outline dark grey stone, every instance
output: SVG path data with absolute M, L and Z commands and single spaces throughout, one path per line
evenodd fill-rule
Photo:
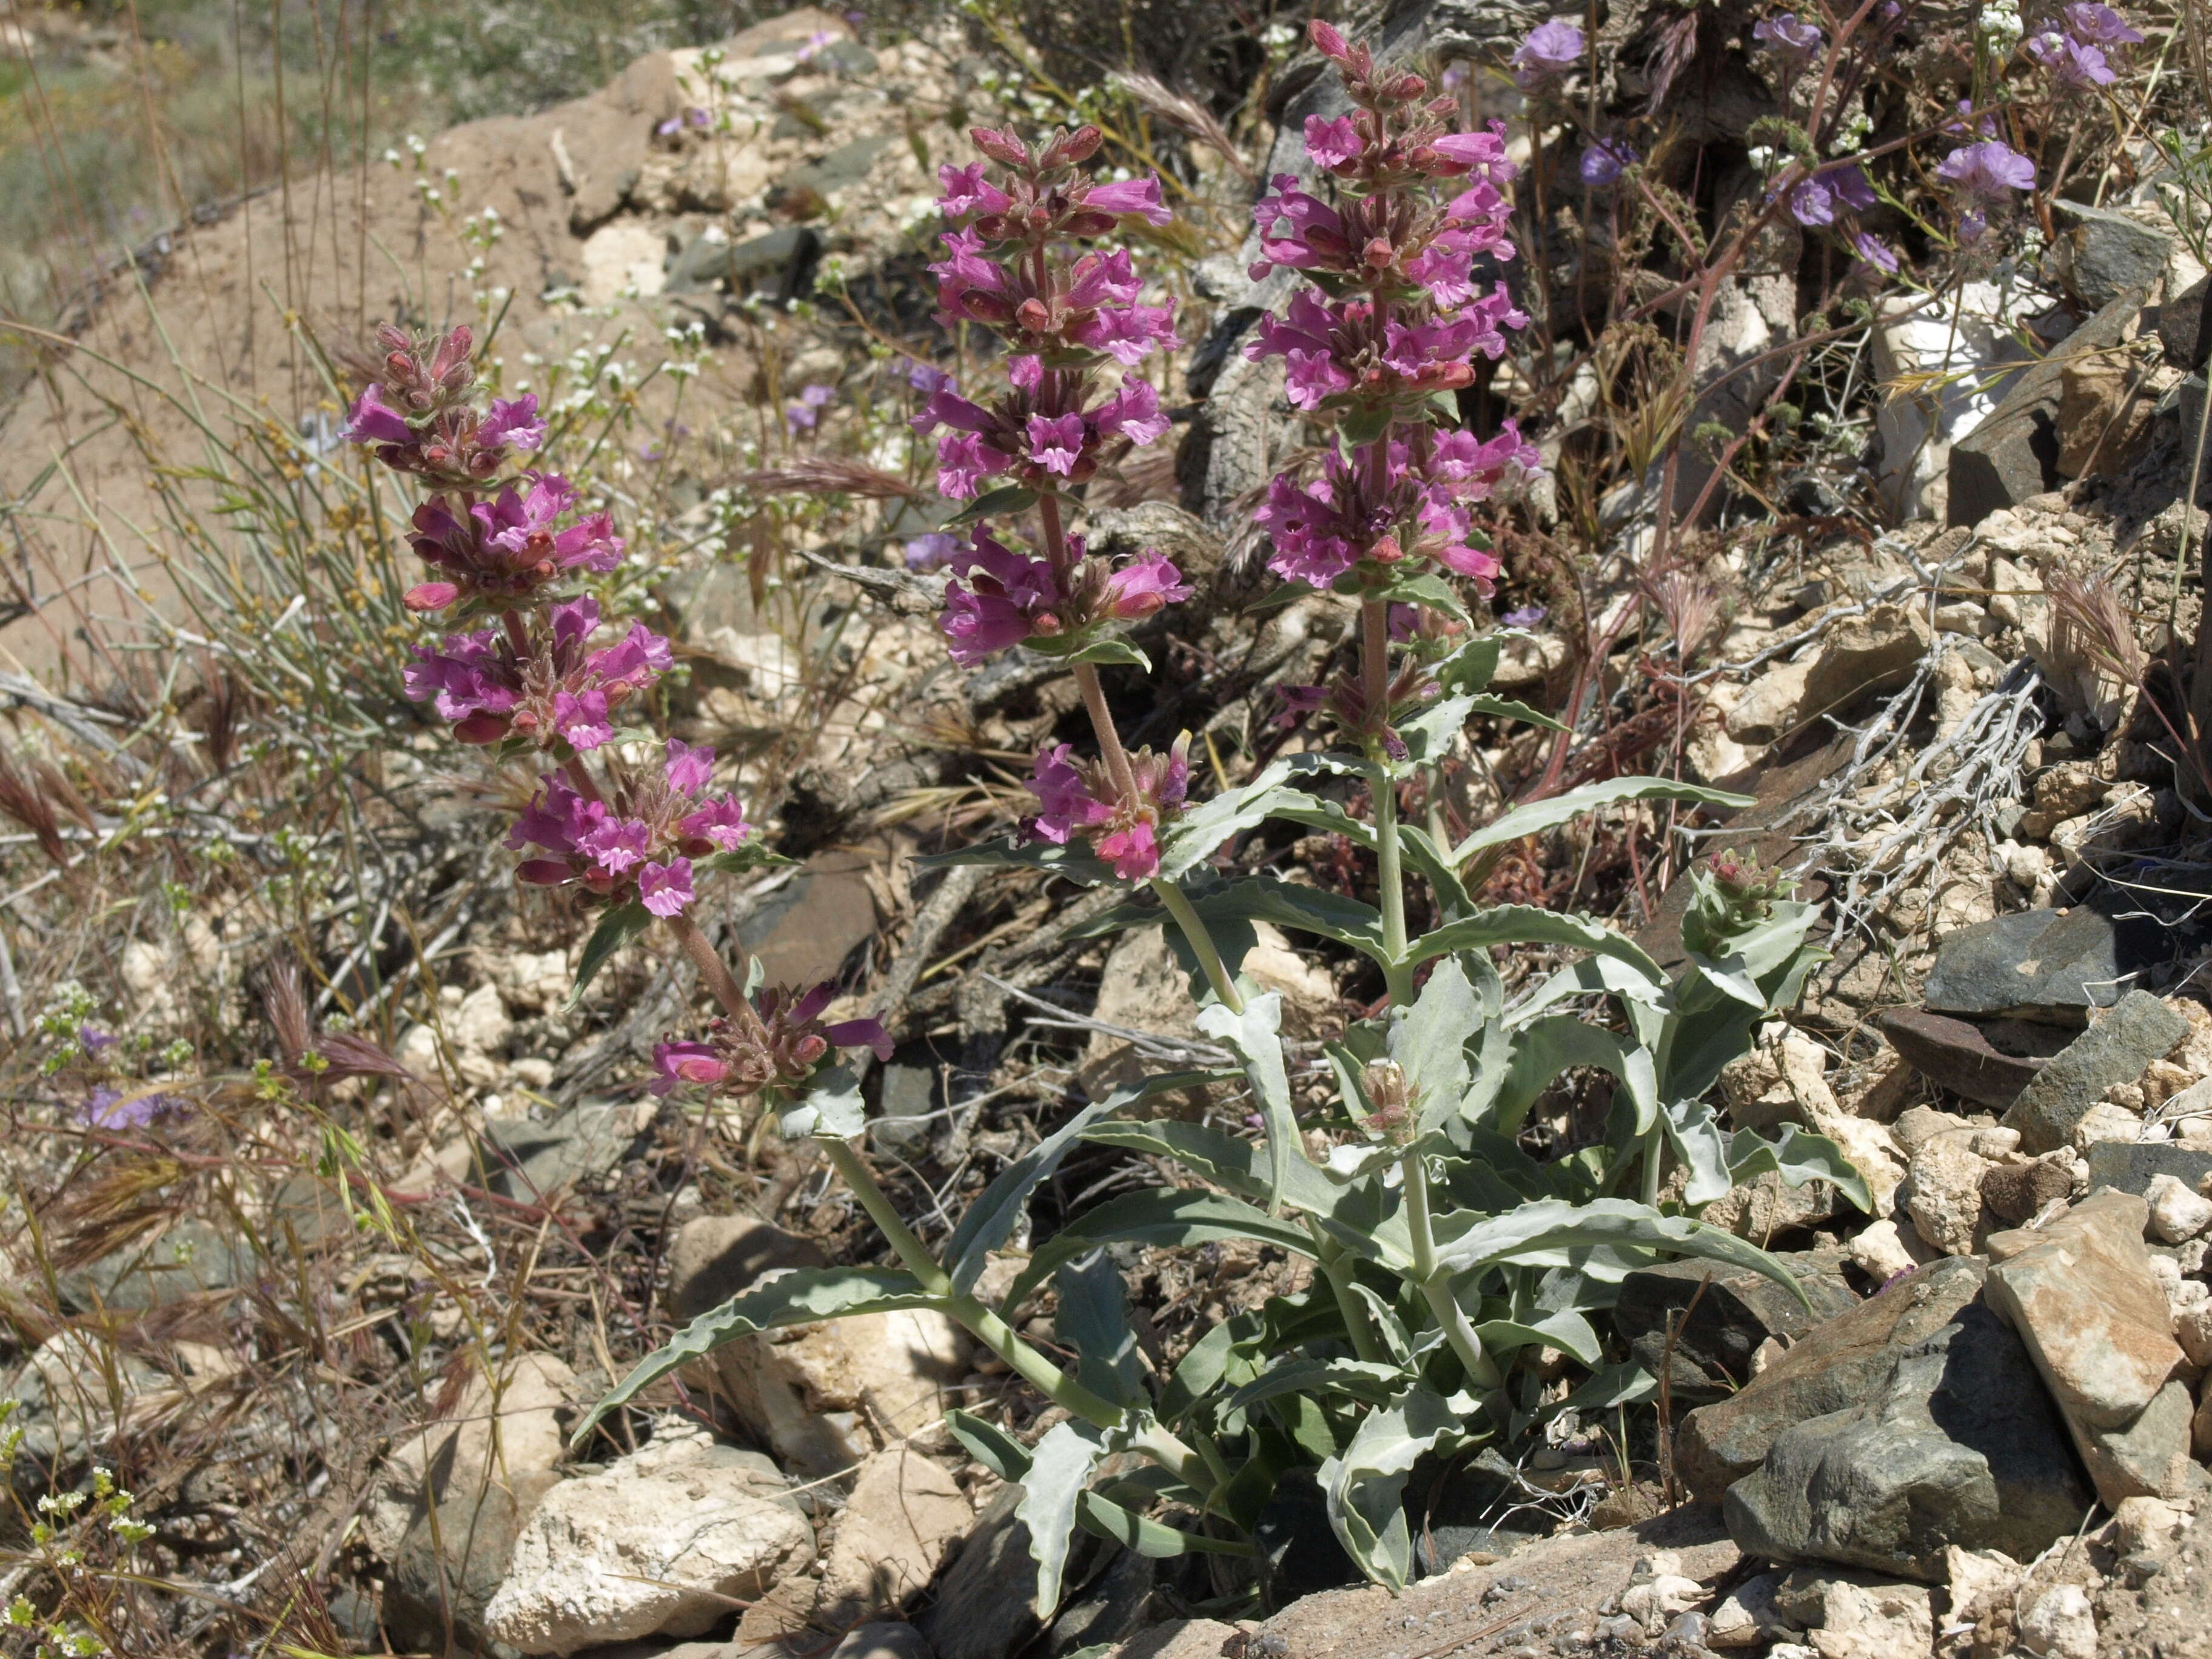
M 1023 1495 L 1018 1486 L 1003 1489 L 980 1516 L 962 1547 L 937 1580 L 935 1602 L 916 1617 L 916 1626 L 940 1659 L 1000 1659 L 1022 1649 L 1042 1628 L 1035 1601 L 1036 1572 L 1028 1528 L 1014 1514 Z M 1078 1550 L 1087 1535 L 1079 1534 Z
M 2093 309 L 2100 309 L 2133 291 L 2148 292 L 2162 278 L 2171 251 L 2170 239 L 2124 215 L 2057 198 L 2053 203 L 2054 210 L 2075 222 L 2061 231 L 2050 258 L 2071 291 Z
M 686 246 L 672 264 L 665 292 L 673 295 L 699 292 L 721 282 L 732 295 L 740 297 L 759 289 L 772 292 L 780 299 L 794 297 L 808 286 L 823 247 L 819 235 L 809 227 L 794 224 L 737 244 L 702 235 Z
M 202 1293 L 230 1290 L 253 1279 L 257 1267 L 252 1246 L 195 1218 L 184 1218 L 149 1242 L 126 1246 L 57 1278 L 63 1305 L 71 1311 L 89 1313 L 101 1308 L 133 1313 L 170 1305 Z
M 2112 300 L 2045 357 L 2020 370 L 1999 405 L 1971 434 L 1954 444 L 1949 459 L 1947 523 L 1975 526 L 1990 514 L 2061 488 L 2064 481 L 2057 468 L 2061 441 L 2057 423 L 2063 362 L 2072 356 L 2118 345 L 2126 326 L 2142 308 L 2148 290 L 2138 288 Z
M 1129 1549 L 1119 1551 L 1091 1583 L 1065 1601 L 1044 1641 L 1044 1652 L 1053 1659 L 1060 1659 L 1093 1644 L 1114 1644 L 1125 1640 L 1159 1616 L 1156 1603 L 1159 1564 Z
M 1841 1273 L 1838 1254 L 1821 1252 L 1781 1255 L 1778 1259 L 1794 1273 L 1812 1305 L 1809 1311 L 1783 1285 L 1747 1269 L 1709 1261 L 1668 1261 L 1636 1269 L 1623 1279 L 1613 1312 L 1615 1328 L 1644 1369 L 1657 1376 L 1665 1362 L 1668 1330 L 1689 1309 L 1673 1347 L 1676 1395 L 1696 1399 L 1728 1392 L 1750 1380 L 1750 1357 L 1771 1337 L 1798 1338 L 1859 1303 Z
M 2024 1561 L 2075 1529 L 2096 1499 L 2063 1425 L 2021 1341 L 1978 1301 L 1960 1310 L 1941 1332 L 1900 1352 L 1882 1388 L 1865 1404 L 1804 1421 L 1778 1436 L 1762 1468 L 1729 1489 L 1723 1509 L 1730 1535 L 1748 1553 L 1781 1563 L 1827 1561 L 1936 1583 L 1945 1580 L 1945 1546 L 1999 1550 Z
M 493 1191 L 520 1202 L 535 1203 L 543 1196 L 589 1182 L 617 1169 L 636 1136 L 632 1127 L 634 1105 L 586 1101 L 544 1122 L 525 1121 L 495 1125 L 486 1135 L 481 1153 Z
M 937 1072 L 923 1066 L 895 1061 L 882 1069 L 879 1115 L 868 1123 L 872 1145 L 904 1155 L 910 1155 L 927 1145 L 934 1125 L 930 1121 L 913 1122 L 900 1120 L 926 1119 L 939 1107 Z
M 1936 1334 L 1982 1291 L 1986 1265 L 1974 1257 L 1946 1257 L 1903 1276 L 1866 1301 L 1814 1329 L 1740 1392 L 1688 1413 L 1674 1438 L 1676 1472 L 1699 1501 L 1717 1504 L 1729 1486 L 1762 1464 L 1778 1436 L 1799 1422 L 1863 1405 L 1887 1383 L 1899 1352 Z
M 2160 1143 L 2103 1141 L 2093 1143 L 2087 1150 L 2091 1191 L 2106 1186 L 2139 1195 L 2146 1195 L 2151 1179 L 2160 1173 L 2172 1176 L 2194 1190 L 2204 1177 L 2212 1174 L 2212 1152 L 2195 1150 L 2172 1142 Z
M 2034 1155 L 2068 1145 L 2075 1125 L 2115 1084 L 2131 1083 L 2190 1034 L 2187 1020 L 2147 992 L 2131 991 L 2094 1024 L 2046 1064 L 2005 1114 L 2001 1122 L 2021 1132 L 2022 1149 Z
M 1923 994 L 1924 1006 L 1935 1012 L 1977 1018 L 2011 1017 L 2081 1026 L 2091 1009 L 2112 1007 L 2136 979 L 2172 960 L 2177 944 L 2172 931 L 2141 912 L 2116 921 L 2087 902 L 2063 910 L 2038 909 L 2006 915 L 1949 933 L 1942 939 Z
M 2212 277 L 2202 277 L 2178 295 L 2169 298 L 2160 308 L 2156 327 L 2166 362 L 2186 371 L 2201 370 L 2205 365 L 2209 351 L 2212 351 Z

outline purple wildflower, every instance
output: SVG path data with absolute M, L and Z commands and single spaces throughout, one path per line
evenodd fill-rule
M 1586 41 L 1583 31 L 1572 24 L 1555 20 L 1538 26 L 1527 36 L 1510 58 L 1515 81 L 1524 91 L 1532 92 L 1546 86 L 1580 64 L 1585 55 Z
M 1580 161 L 1579 172 L 1583 183 L 1595 187 L 1605 187 L 1617 182 L 1627 168 L 1641 159 L 1638 153 L 1624 141 L 1616 139 L 1600 139 L 1593 143 L 1584 152 Z

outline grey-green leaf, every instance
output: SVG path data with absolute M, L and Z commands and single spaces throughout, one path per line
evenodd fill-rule
M 696 1318 L 665 1345 L 640 1362 L 617 1386 L 597 1403 L 571 1438 L 579 1444 L 599 1420 L 653 1382 L 728 1342 L 755 1332 L 839 1317 L 939 1305 L 912 1275 L 902 1271 L 841 1267 L 796 1268 L 770 1279 Z
M 866 1110 L 859 1077 L 844 1066 L 837 1065 L 818 1074 L 808 1095 L 799 1103 L 782 1111 L 780 1127 L 787 1139 L 811 1137 L 846 1139 L 860 1133 L 866 1127 Z
M 1627 777 L 1588 785 L 1510 810 L 1492 823 L 1473 833 L 1453 849 L 1454 863 L 1462 865 L 1476 852 L 1557 828 L 1587 812 L 1626 801 L 1665 799 L 1728 808 L 1741 808 L 1753 805 L 1753 798 L 1697 785 L 1651 777 Z
M 653 916 L 635 899 L 605 911 L 583 947 L 568 1006 L 574 1007 L 597 974 L 619 949 L 650 925 Z
M 1790 1290 L 1810 1310 L 1802 1291 L 1784 1264 L 1747 1241 L 1686 1217 L 1665 1215 L 1647 1205 L 1621 1200 L 1603 1199 L 1580 1205 L 1559 1200 L 1530 1202 L 1510 1212 L 1480 1220 L 1438 1246 L 1438 1261 L 1455 1274 L 1507 1261 L 1533 1259 L 1544 1252 L 1595 1246 L 1626 1246 L 1721 1261 L 1759 1273 Z
M 973 1288 L 987 1266 L 988 1255 L 1008 1238 L 1031 1194 L 1053 1171 L 1091 1122 L 1126 1103 L 1126 1091 L 1083 1109 L 1061 1127 L 1009 1164 L 969 1206 L 943 1252 L 956 1292 L 964 1296 Z
M 1658 985 L 1665 984 L 1664 972 L 1649 954 L 1625 935 L 1593 921 L 1529 906 L 1507 905 L 1485 908 L 1468 916 L 1446 924 L 1411 942 L 1407 953 L 1407 962 L 1415 964 L 1452 951 L 1482 949 L 1502 944 L 1547 944 L 1578 947 L 1613 957 L 1630 965 Z
M 1395 1591 L 1403 1589 L 1412 1571 L 1412 1540 L 1402 1502 L 1404 1488 L 1415 1461 L 1443 1435 L 1459 1427 L 1458 1418 L 1444 1398 L 1429 1389 L 1416 1387 L 1397 1403 L 1370 1411 L 1340 1456 L 1325 1461 L 1319 1473 L 1326 1489 L 1330 1524 L 1347 1552 L 1369 1577 Z
M 1293 1164 L 1307 1161 L 1290 1091 L 1280 1036 L 1280 993 L 1270 993 L 1249 998 L 1241 1014 L 1217 1003 L 1200 1009 L 1196 1022 L 1200 1032 L 1228 1044 L 1244 1063 L 1247 1079 L 1258 1101 L 1267 1134 L 1270 1170 L 1267 1203 L 1270 1212 L 1279 1212 L 1293 1179 Z
M 1066 1558 L 1082 1494 L 1094 1469 L 1109 1449 L 1100 1430 L 1073 1419 L 1054 1425 L 1033 1449 L 1030 1468 L 1022 1480 L 1024 1494 L 1016 1512 L 1030 1533 L 1032 1555 L 1036 1564 L 1036 1606 L 1040 1616 L 1048 1620 L 1059 1605 Z

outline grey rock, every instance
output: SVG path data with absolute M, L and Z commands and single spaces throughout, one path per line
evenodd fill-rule
M 1674 1345 L 1675 1391 L 1691 1397 L 1727 1390 L 1749 1380 L 1751 1355 L 1771 1337 L 1799 1338 L 1821 1322 L 1857 1305 L 1858 1299 L 1841 1275 L 1839 1254 L 1808 1253 L 1779 1257 L 1796 1276 L 1812 1305 L 1810 1312 L 1779 1283 L 1749 1270 L 1705 1261 L 1669 1261 L 1633 1270 L 1622 1279 L 1613 1310 L 1614 1327 L 1642 1366 L 1656 1376 L 1664 1365 L 1668 1330 L 1689 1309 Z
M 2068 1145 L 2075 1125 L 2115 1085 L 2133 1082 L 2190 1034 L 2189 1024 L 2157 998 L 2142 991 L 2132 991 L 2042 1068 L 2004 1115 L 2002 1124 L 2021 1132 L 2022 1149 L 2033 1154 L 2051 1151 Z
M 634 1105 L 586 1101 L 543 1122 L 522 1121 L 498 1124 L 487 1133 L 482 1152 L 493 1188 L 506 1198 L 527 1203 L 605 1176 L 618 1167 L 636 1135 L 632 1128 Z
M 695 293 L 721 283 L 732 295 L 742 297 L 757 290 L 769 291 L 781 299 L 794 297 L 806 288 L 822 252 L 821 237 L 811 228 L 794 224 L 734 245 L 725 239 L 696 238 L 677 255 L 669 270 L 665 291 L 671 294 Z
M 2075 1441 L 2099 1493 L 2111 1507 L 2137 1495 L 2179 1499 L 2204 1481 L 2191 1456 L 2191 1426 L 2194 1407 L 2188 1383 L 2177 1376 L 2160 1389 L 2136 1420 L 2123 1430 L 2080 1430 Z
M 1971 434 L 1954 443 L 1949 459 L 1947 523 L 1973 526 L 1990 514 L 2060 488 L 2064 482 L 2057 469 L 2061 444 L 2057 419 L 2063 361 L 2077 353 L 2104 349 L 2119 343 L 2126 326 L 2141 309 L 2148 291 L 2139 287 L 2113 299 L 2045 357 L 2022 369 L 1999 404 Z
M 2212 277 L 2200 277 L 2193 285 L 2169 299 L 2160 307 L 2156 327 L 2166 362 L 2186 371 L 2202 370 L 2212 345 L 2212 329 L 2206 325 L 2212 318 Z
M 1887 1384 L 1899 1352 L 1939 1332 L 1982 1291 L 1985 1266 L 1973 1257 L 1946 1257 L 1886 1286 L 1878 1295 L 1815 1328 L 1740 1392 L 1688 1413 L 1675 1437 L 1676 1470 L 1699 1501 L 1719 1503 L 1728 1487 L 1754 1470 L 1765 1460 L 1777 1436 L 1800 1422 L 1863 1405 Z
M 900 141 L 894 135 L 877 134 L 853 140 L 836 148 L 821 159 L 791 170 L 772 185 L 767 194 L 767 204 L 772 211 L 780 201 L 811 192 L 823 198 L 865 179 L 878 158 Z
M 1094 1644 L 1114 1644 L 1127 1639 L 1156 1619 L 1155 1597 L 1159 1564 L 1129 1549 L 1117 1553 L 1096 1578 L 1062 1606 L 1044 1643 L 1044 1652 L 1053 1659 L 1061 1659 Z
M 938 1073 L 927 1066 L 894 1062 L 881 1071 L 879 1114 L 869 1125 L 873 1145 L 908 1157 L 927 1145 L 933 1125 L 928 1122 L 901 1121 L 904 1120 L 926 1119 L 938 1108 Z
M 1042 1628 L 1035 1601 L 1035 1570 L 1029 1529 L 1014 1514 L 1023 1495 L 1019 1488 L 1008 1487 L 979 1516 L 976 1526 L 937 1583 L 937 1600 L 915 1623 L 939 1659 L 1002 1659 L 1024 1647 Z
M 2101 1500 L 2114 1509 L 2128 1496 L 2181 1497 L 2189 1471 L 2186 1388 L 2172 1397 L 2186 1357 L 2172 1335 L 2172 1310 L 2151 1268 L 2143 1238 L 2148 1208 L 2142 1197 L 2108 1190 L 2094 1194 L 2044 1226 L 1991 1235 L 1988 1303 L 2020 1334 L 2081 1450 Z
M 4 1397 L 18 1402 L 8 1426 L 21 1431 L 9 1474 L 15 1494 L 27 1506 L 52 1491 L 73 1487 L 96 1450 L 111 1441 L 117 1424 L 136 1397 L 164 1384 L 162 1374 L 144 1360 L 112 1347 L 94 1331 L 65 1328 L 40 1346 L 6 1384 Z
M 781 1268 L 825 1266 L 826 1260 L 816 1244 L 755 1218 L 744 1216 L 701 1216 L 684 1224 L 670 1247 L 667 1301 L 672 1316 L 685 1322 L 742 1293 L 769 1271 Z
M 2172 1143 L 2100 1141 L 2091 1144 L 2087 1152 L 2092 1190 L 2106 1186 L 2139 1195 L 2145 1194 L 2153 1177 L 2161 1174 L 2172 1176 L 2194 1191 L 2207 1176 L 2212 1176 L 2212 1153 Z
M 1923 999 L 1933 1012 L 1976 1018 L 2016 1018 L 2081 1025 L 2090 1010 L 2113 1006 L 2132 981 L 2172 959 L 2177 941 L 2155 919 L 2138 915 L 2117 921 L 2089 904 L 2062 910 L 2039 909 L 2007 915 L 1951 933 L 1941 941 Z
M 1938 1583 L 1946 1580 L 1946 1546 L 1999 1550 L 2024 1561 L 2075 1529 L 2095 1498 L 2059 1418 L 2021 1340 L 1978 1302 L 1960 1309 L 1938 1333 L 1899 1352 L 1881 1389 L 1865 1404 L 1797 1424 L 1778 1436 L 1762 1468 L 1728 1490 L 1723 1510 L 1730 1534 L 1747 1553 L 1779 1562 L 1829 1561 Z
M 580 237 L 588 236 L 622 210 L 641 178 L 641 168 L 633 166 L 608 171 L 603 175 L 587 176 L 580 180 L 568 212 L 571 233 Z
M 2047 267 L 2086 304 L 2099 310 L 2132 292 L 2151 290 L 2163 276 L 2172 247 L 2170 238 L 2122 214 L 2067 201 L 2054 201 L 2054 210 L 2076 222 L 2061 231 L 2046 259 Z
M 135 1313 L 169 1306 L 198 1295 L 230 1290 L 252 1280 L 257 1270 L 252 1248 L 243 1239 L 227 1236 L 203 1220 L 189 1217 L 179 1219 L 152 1240 L 132 1244 L 104 1255 L 84 1267 L 58 1275 L 57 1285 L 64 1306 L 72 1311 L 88 1313 L 102 1309 Z

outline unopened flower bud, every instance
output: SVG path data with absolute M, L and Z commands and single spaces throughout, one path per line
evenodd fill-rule
M 1030 163 L 1030 154 L 1025 145 L 1013 133 L 980 127 L 971 130 L 970 137 L 976 148 L 988 157 L 1006 166 L 1026 168 Z
M 1364 260 L 1369 266 L 1379 269 L 1389 265 L 1395 255 L 1390 241 L 1382 236 L 1369 240 L 1363 252 Z
M 1050 319 L 1049 307 L 1042 301 L 1034 296 L 1024 300 L 1016 310 L 1015 317 L 1021 328 L 1032 332 L 1041 332 L 1049 326 Z

